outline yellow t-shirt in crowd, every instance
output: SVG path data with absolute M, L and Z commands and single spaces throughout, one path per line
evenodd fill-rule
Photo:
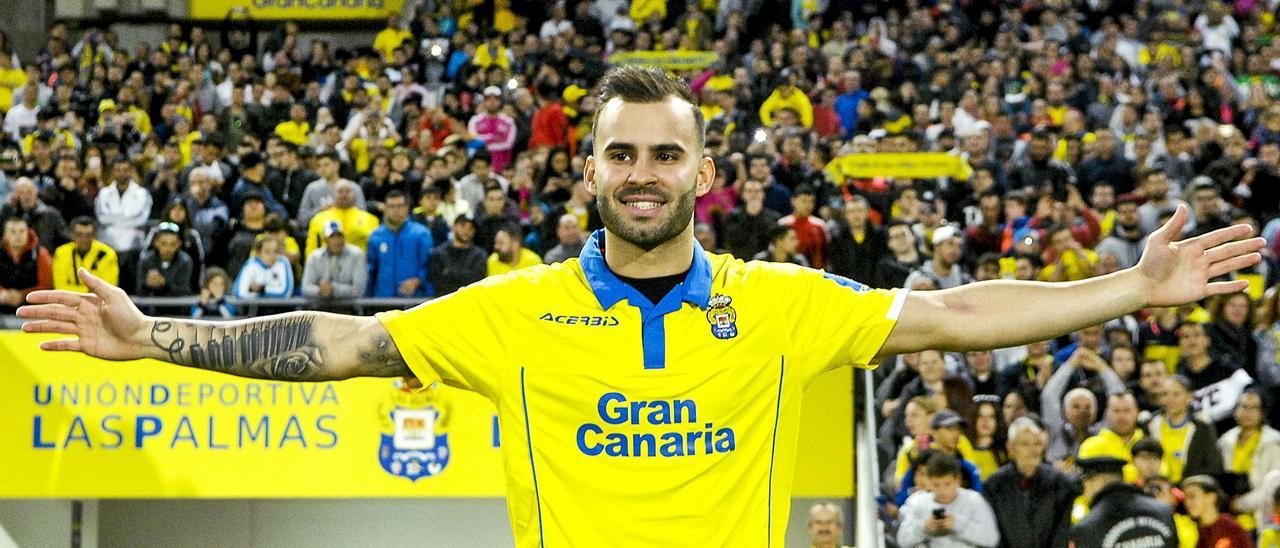
M 409 310 L 377 314 L 411 369 L 425 386 L 437 381 L 482 394 L 497 406 L 511 523 L 517 546 L 614 546 L 621 537 L 636 546 L 783 546 L 790 508 L 803 390 L 819 373 L 845 366 L 869 367 L 896 322 L 907 291 L 871 289 L 840 277 L 792 265 L 741 261 L 730 256 L 705 253 L 694 241 L 694 259 L 686 279 L 656 304 L 615 276 L 605 265 L 599 231 L 588 239 L 582 257 L 490 278 Z
M 526 248 L 522 248 L 516 266 L 513 267 L 506 263 L 501 261 L 496 253 L 491 254 L 487 262 L 487 276 L 497 276 L 518 270 L 522 270 L 542 263 L 541 257 L 534 252 Z
M 1161 437 L 1160 441 L 1164 452 L 1163 462 L 1168 472 L 1168 477 L 1172 482 L 1177 483 L 1181 481 L 1190 441 L 1188 434 L 1190 429 L 1187 427 L 1192 423 L 1188 416 L 1180 427 L 1174 427 L 1170 425 L 1167 418 L 1160 420 Z

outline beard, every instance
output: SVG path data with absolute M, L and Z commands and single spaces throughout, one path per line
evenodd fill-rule
M 515 257 L 515 253 L 506 250 L 502 250 L 496 252 L 500 261 L 504 263 L 511 263 Z
M 596 196 L 596 202 L 605 228 L 625 241 L 645 251 L 650 251 L 682 234 L 692 221 L 694 210 L 696 186 L 684 194 L 675 196 L 674 200 L 669 199 L 661 207 L 667 210 L 666 215 L 637 221 L 628 221 L 621 209 L 621 202 L 610 195 L 600 194 Z

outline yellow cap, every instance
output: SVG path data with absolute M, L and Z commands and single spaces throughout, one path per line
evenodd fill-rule
M 576 85 L 569 85 L 562 93 L 562 97 L 566 102 L 571 103 L 576 102 L 588 93 L 587 90 Z

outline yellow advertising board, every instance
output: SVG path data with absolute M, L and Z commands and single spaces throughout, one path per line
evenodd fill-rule
M 868 153 L 846 155 L 833 160 L 831 168 L 846 177 L 855 178 L 889 177 L 904 178 L 921 178 L 952 177 L 966 181 L 973 171 L 966 161 L 960 157 L 945 153 Z
M 324 383 L 292 383 L 250 380 L 150 361 L 108 362 L 78 354 L 42 352 L 36 345 L 47 336 L 6 331 L 0 337 L 0 498 L 61 498 L 460 497 L 501 497 L 505 493 L 496 416 L 493 404 L 476 394 L 447 387 L 415 393 L 400 389 L 398 379 L 361 379 Z M 846 368 L 820 377 L 806 394 L 794 495 L 804 497 L 850 497 L 853 490 L 851 370 Z
M 719 54 L 711 51 L 667 51 L 647 50 L 615 53 L 608 58 L 609 63 L 616 65 L 650 65 L 665 68 L 672 71 L 695 70 L 703 70 L 720 61 Z
M 339 20 L 362 19 L 381 19 L 401 12 L 404 4 L 404 0 L 190 0 L 188 16 L 192 19 L 213 20 L 223 20 L 230 12 L 236 12 L 237 18 L 246 14 L 256 20 L 285 19 L 328 19 Z

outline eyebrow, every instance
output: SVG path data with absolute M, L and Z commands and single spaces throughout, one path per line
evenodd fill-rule
M 684 153 L 685 149 L 680 145 L 676 143 L 660 143 L 650 147 L 653 152 L 665 152 Z M 606 153 L 614 151 L 634 151 L 640 148 L 636 145 L 631 143 L 621 142 L 614 142 L 607 145 L 605 148 Z

